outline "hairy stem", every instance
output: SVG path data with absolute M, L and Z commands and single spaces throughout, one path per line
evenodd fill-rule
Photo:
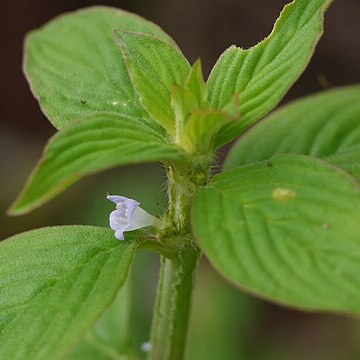
M 150 342 L 152 347 L 148 359 L 153 360 L 184 360 L 192 298 L 195 270 L 200 256 L 200 252 L 192 236 L 190 221 L 190 212 L 192 200 L 197 184 L 193 182 L 191 174 L 193 169 L 191 167 L 179 170 L 171 166 L 168 170 L 169 187 L 168 191 L 169 199 L 169 207 L 166 217 L 166 225 L 160 243 L 173 254 L 169 257 L 162 257 L 160 275 L 154 312 Z
M 162 258 L 159 284 L 158 285 L 150 342 L 152 346 L 148 359 L 151 360 L 180 360 L 184 358 L 191 305 L 193 285 L 194 285 L 194 274 L 199 257 L 199 251 L 194 247 L 181 250 L 177 254 L 173 259 Z

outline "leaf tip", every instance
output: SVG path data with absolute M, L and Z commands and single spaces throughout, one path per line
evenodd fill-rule
M 6 215 L 11 216 L 20 216 L 25 214 L 29 212 L 31 210 L 28 210 L 25 206 L 25 208 L 21 206 L 21 201 L 15 200 L 6 211 Z M 20 206 L 19 204 L 20 202 Z

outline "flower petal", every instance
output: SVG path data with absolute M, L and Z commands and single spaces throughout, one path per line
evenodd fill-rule
M 125 201 L 130 199 L 128 198 L 123 196 L 113 195 L 107 195 L 107 199 L 115 203 L 116 204 L 120 203 L 118 202 L 122 202 Z
M 127 231 L 129 231 L 134 230 L 153 225 L 157 222 L 157 218 L 153 216 L 148 213 L 143 209 L 139 207 L 137 207 L 134 212 L 134 214 L 130 225 L 127 229 Z
M 122 196 L 114 195 L 108 195 L 107 199 L 115 203 L 116 205 L 116 209 L 110 213 L 109 220 L 110 225 L 111 229 L 115 231 L 115 237 L 120 240 L 124 240 L 124 232 L 129 231 L 135 230 L 156 224 L 159 220 L 157 218 L 151 215 L 141 208 L 139 206 L 140 203 L 135 200 L 127 198 Z
M 122 230 L 118 230 L 116 231 L 115 232 L 115 237 L 119 240 L 124 240 L 124 231 Z

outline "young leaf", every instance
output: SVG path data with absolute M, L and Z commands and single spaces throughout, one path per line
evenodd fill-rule
M 184 148 L 191 153 L 196 152 L 206 154 L 213 150 L 214 139 L 219 130 L 224 125 L 232 122 L 235 120 L 225 112 L 216 110 L 196 110 L 191 115 L 184 126 L 181 143 Z
M 267 161 L 236 168 L 214 177 L 209 186 L 201 189 L 196 194 L 192 216 L 194 232 L 203 250 L 217 270 L 226 278 L 247 291 L 275 302 L 307 310 L 340 311 L 350 313 L 360 313 L 360 240 L 359 236 L 360 224 L 360 185 L 340 170 L 322 161 L 301 155 L 283 155 Z
M 225 144 L 233 139 L 276 106 L 290 87 L 297 79 L 304 70 L 310 59 L 323 30 L 323 14 L 333 0 L 295 0 L 285 7 L 270 36 L 255 46 L 247 50 L 232 46 L 223 53 L 212 70 L 208 81 L 209 101 L 214 107 L 222 109 L 231 101 L 233 95 L 240 94 L 240 102 L 241 122 L 231 124 L 225 127 L 219 135 L 217 141 L 218 145 Z
M 24 67 L 33 92 L 38 99 L 43 111 L 55 127 L 60 129 L 69 125 L 72 121 L 90 113 L 98 111 L 109 111 L 130 117 L 153 123 L 139 102 L 129 78 L 123 57 L 117 46 L 113 33 L 114 29 L 142 32 L 155 35 L 165 41 L 172 43 L 171 39 L 156 25 L 136 15 L 114 8 L 99 6 L 88 8 L 58 17 L 39 29 L 30 33 L 26 41 Z
M 205 82 L 203 76 L 201 61 L 197 60 L 192 67 L 185 84 L 185 89 L 191 92 L 195 96 L 199 108 L 205 109 L 209 107 L 207 96 L 207 87 Z
M 180 138 L 186 123 L 188 119 L 193 112 L 199 108 L 198 100 L 194 93 L 184 87 L 175 84 L 172 86 L 171 97 L 171 105 L 174 113 L 175 125 L 174 137 L 174 142 L 178 144 L 180 143 Z
M 40 162 L 34 170 L 28 182 L 20 196 L 10 210 L 10 214 L 17 215 L 25 213 L 39 206 L 49 200 L 86 175 L 115 166 L 134 163 L 173 160 L 184 160 L 186 155 L 180 147 L 168 143 L 165 138 L 150 127 L 121 115 L 100 113 L 85 118 L 56 134 L 50 141 Z
M 277 154 L 295 153 L 309 155 L 325 159 L 345 169 L 360 179 L 360 86 L 356 85 L 328 91 L 308 97 L 285 106 L 262 121 L 241 137 L 237 143 L 231 150 L 225 162 L 225 170 L 237 166 L 268 159 Z
M 175 131 L 175 120 L 173 111 L 171 105 L 171 91 L 173 84 L 184 85 L 190 70 L 190 65 L 182 54 L 176 47 L 153 36 L 138 33 L 126 32 L 116 32 L 116 36 L 127 63 L 129 73 L 134 86 L 139 94 L 141 102 L 150 115 L 170 133 L 173 135 Z
M 46 228 L 30 231 L 10 238 L 0 243 L 0 285 L 1 289 L 0 306 L 0 359 L 24 359 L 43 360 L 60 358 L 92 325 L 114 299 L 119 289 L 124 283 L 137 246 L 134 233 L 127 235 L 126 241 L 120 242 L 115 239 L 110 229 L 87 226 L 64 226 L 60 227 Z

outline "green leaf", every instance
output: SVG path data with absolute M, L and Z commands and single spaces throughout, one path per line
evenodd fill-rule
M 195 110 L 208 109 L 209 105 L 207 99 L 207 89 L 203 77 L 201 63 L 199 59 L 191 69 L 184 86 L 181 86 L 177 84 L 172 84 L 171 95 L 171 105 L 174 113 L 175 123 L 175 142 L 178 143 L 184 127 L 190 116 Z
M 196 110 L 191 114 L 184 127 L 181 140 L 181 144 L 189 153 L 198 153 L 207 154 L 213 150 L 215 137 L 221 127 L 225 124 L 232 123 L 234 119 L 224 112 L 216 110 Z
M 310 60 L 316 45 L 323 31 L 323 14 L 333 0 L 295 0 L 284 8 L 270 36 L 255 46 L 246 50 L 232 46 L 223 53 L 214 67 L 208 80 L 209 100 L 214 107 L 222 109 L 227 106 L 235 94 L 240 94 L 240 102 L 241 122 L 232 124 L 224 128 L 217 140 L 218 145 L 225 144 L 233 139 L 276 106 L 291 86 L 301 74 Z
M 172 86 L 171 97 L 171 104 L 174 114 L 175 121 L 174 142 L 178 144 L 180 143 L 180 138 L 183 131 L 185 125 L 188 119 L 193 112 L 199 108 L 198 100 L 194 93 L 184 87 L 175 84 Z
M 175 131 L 175 116 L 171 106 L 171 91 L 174 84 L 184 86 L 190 70 L 190 66 L 186 59 L 176 47 L 153 36 L 138 33 L 126 32 L 116 32 L 116 37 L 123 52 L 127 63 L 129 73 L 134 86 L 138 92 L 142 104 L 151 116 L 168 131 L 169 134 L 173 135 Z
M 56 134 L 50 141 L 45 151 L 43 158 L 34 170 L 22 193 L 10 210 L 10 214 L 17 215 L 25 213 L 51 199 L 84 176 L 119 165 L 170 160 L 185 160 L 185 152 L 178 146 L 167 143 L 166 139 L 150 127 L 121 115 L 101 113 L 87 117 L 80 121 Z
M 294 153 L 309 155 L 325 159 L 345 169 L 360 179 L 360 85 L 322 92 L 318 95 L 308 97 L 285 106 L 268 117 L 242 136 L 230 152 L 225 163 L 226 169 L 245 164 L 265 160 L 279 154 Z
M 90 331 L 85 336 L 83 340 L 66 356 L 65 360 L 99 360 L 128 359 L 126 354 L 129 346 L 130 330 L 129 326 L 130 314 L 129 308 L 131 299 L 129 281 L 128 281 L 121 289 L 112 305 L 103 313 L 101 317 Z
M 135 119 L 139 119 L 157 126 L 148 116 L 140 104 L 130 81 L 124 60 L 114 38 L 114 29 L 121 30 L 137 31 L 155 35 L 165 41 L 172 43 L 171 39 L 156 25 L 136 15 L 114 8 L 98 6 L 88 8 L 58 17 L 39 29 L 30 33 L 26 40 L 25 57 L 25 70 L 33 92 L 38 100 L 43 111 L 55 127 L 60 129 L 69 125 L 72 121 L 90 113 L 101 111 L 115 112 Z
M 138 244 L 135 240 L 135 233 L 127 234 L 125 242 L 117 242 L 111 229 L 87 226 L 64 226 L 34 230 L 14 236 L 0 243 L 0 286 L 1 290 L 0 305 L 0 359 L 22 359 L 43 360 L 60 358 L 93 324 L 114 299 L 120 287 L 124 284 Z
M 185 89 L 191 92 L 195 97 L 199 108 L 205 109 L 209 107 L 207 96 L 207 87 L 203 77 L 202 65 L 200 60 L 197 60 L 192 67 L 185 84 Z
M 337 153 L 326 157 L 326 160 L 344 169 L 360 181 L 360 144 L 352 146 L 346 149 L 343 149 Z
M 217 270 L 230 281 L 251 293 L 278 303 L 307 310 L 340 311 L 350 313 L 360 313 L 360 240 L 359 236 L 360 224 L 360 186 L 352 177 L 323 161 L 300 155 L 283 155 L 267 161 L 236 168 L 215 176 L 208 187 L 200 189 L 196 194 L 192 216 L 193 230 L 203 250 Z
M 103 348 L 101 344 L 96 343 L 91 345 L 88 341 L 81 341 L 78 345 L 73 351 L 64 358 L 66 360 L 115 360 L 113 359 L 122 360 L 129 360 L 125 356 L 123 357 L 112 350 L 107 348 L 108 347 Z

